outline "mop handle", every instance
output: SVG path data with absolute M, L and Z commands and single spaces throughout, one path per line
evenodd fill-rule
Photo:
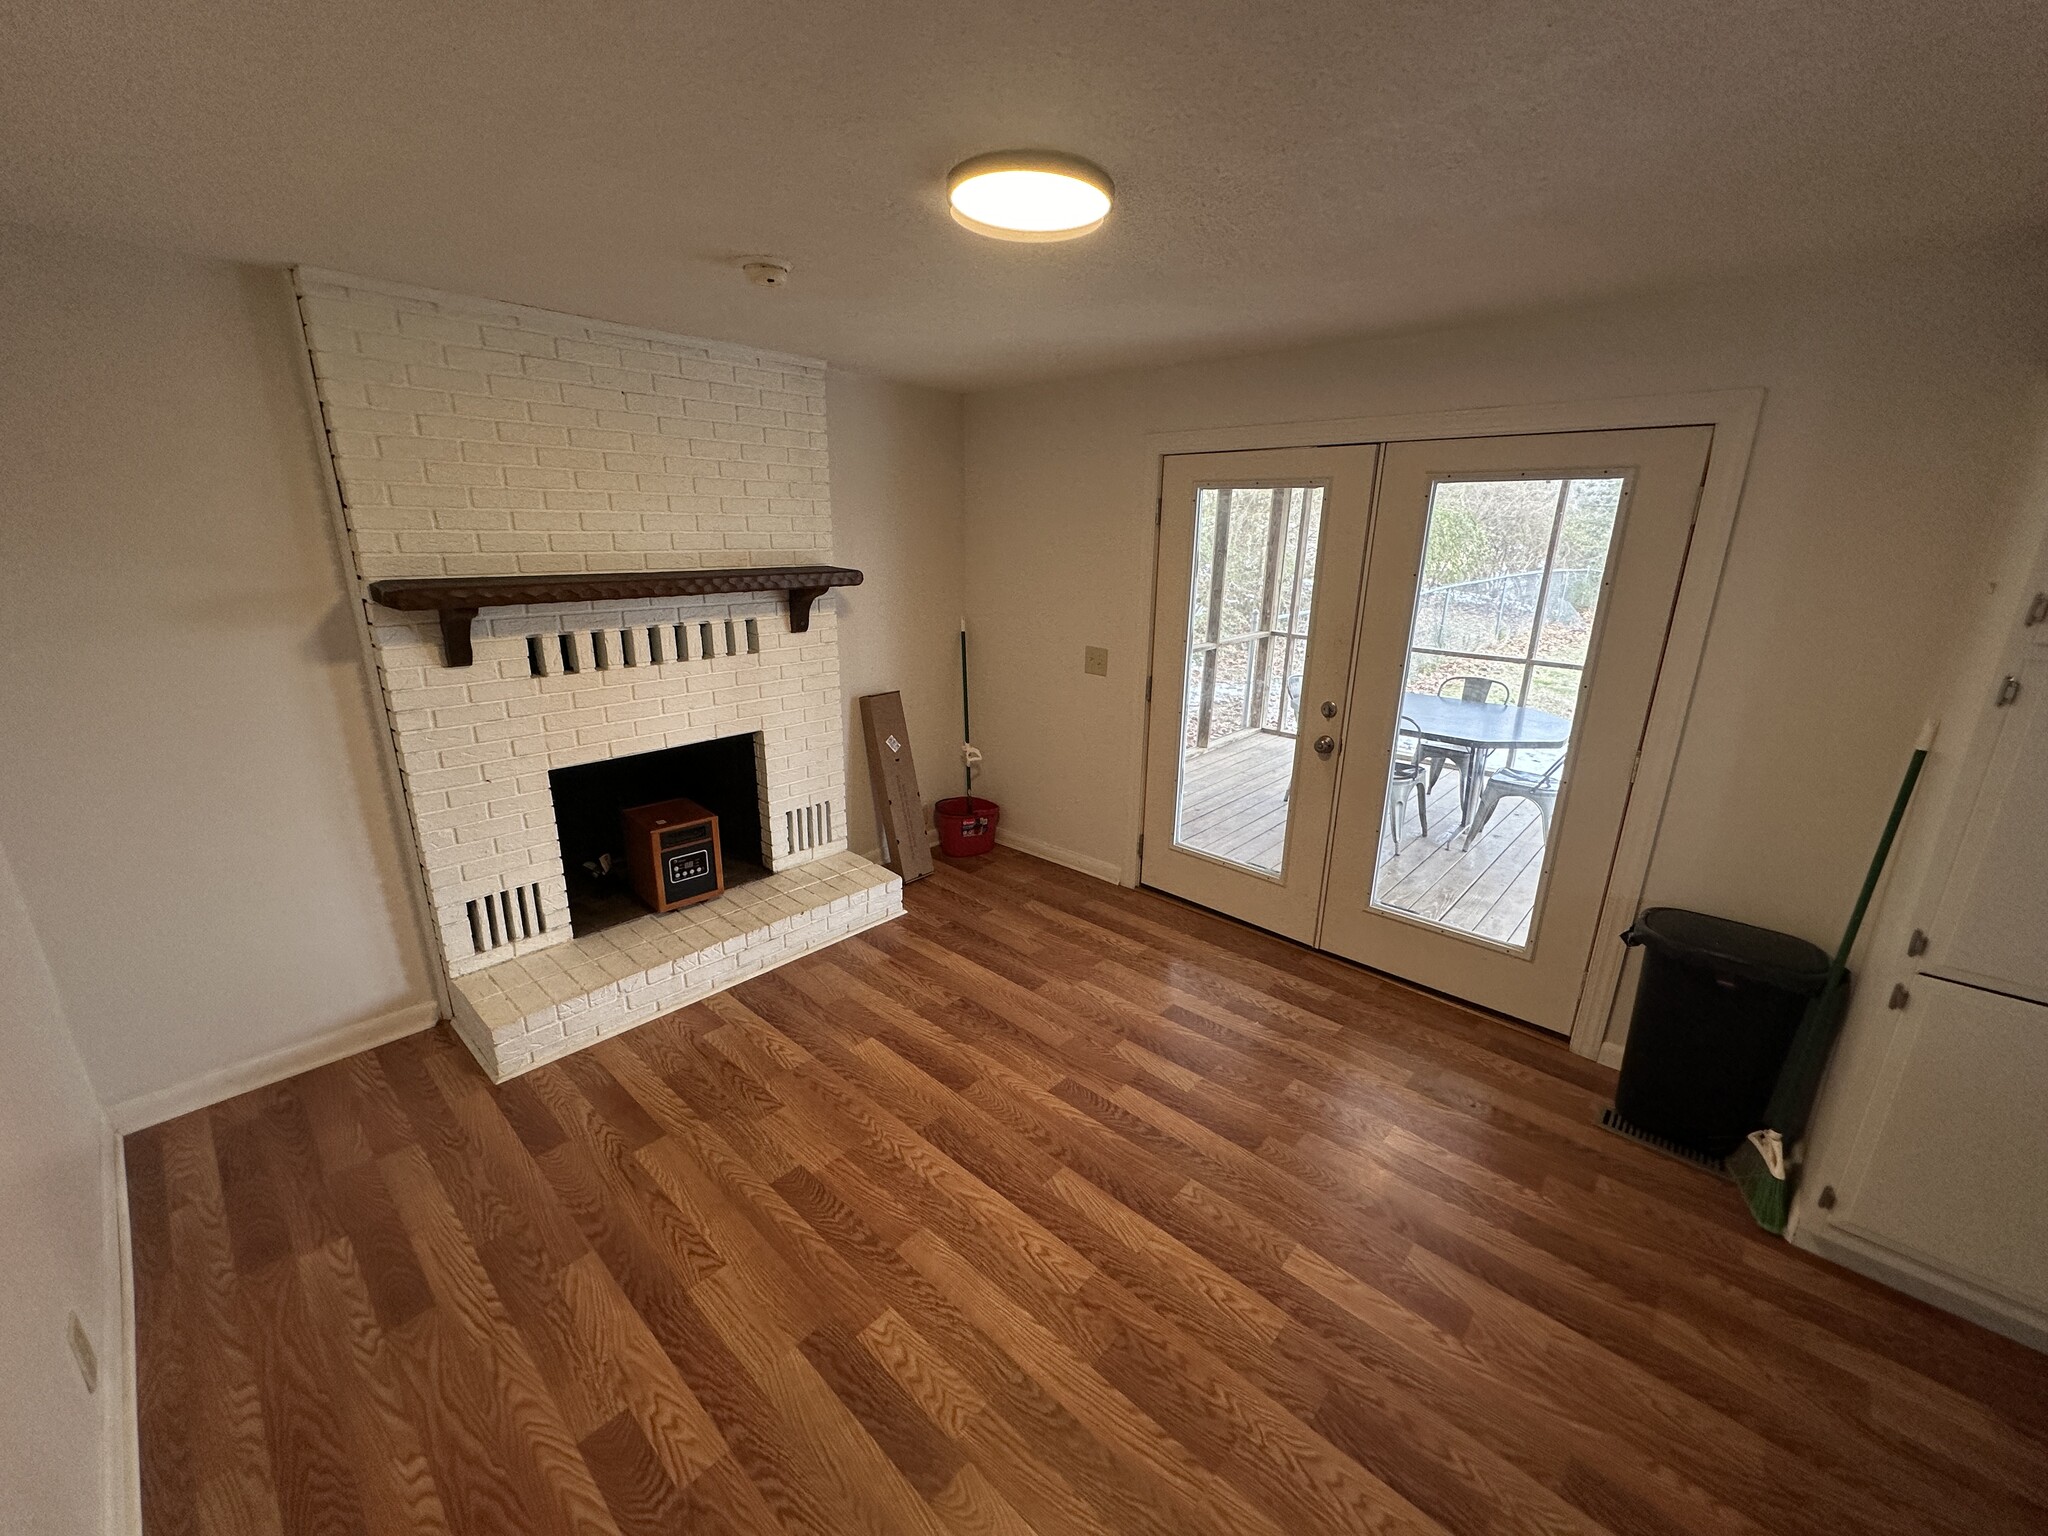
M 1838 950 L 1834 956 L 1820 994 L 1807 1009 L 1796 1030 L 1766 1111 L 1765 1125 L 1780 1132 L 1788 1145 L 1804 1135 L 1824 1068 L 1843 1018 L 1846 964 L 1933 741 L 1935 725 L 1929 721 L 1916 744 Z
M 1929 721 L 1923 726 L 1840 944 L 1832 960 L 1827 982 L 1830 988 L 1839 984 L 1900 826 L 1935 736 L 1937 722 Z

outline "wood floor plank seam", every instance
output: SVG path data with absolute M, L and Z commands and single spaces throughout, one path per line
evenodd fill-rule
M 499 1087 L 443 1032 L 397 1041 L 127 1138 L 143 1503 L 146 1532 L 412 1536 L 1318 1536 L 1329 1531 L 1474 1536 L 1919 1536 L 2048 1534 L 2048 1359 L 1758 1234 L 1726 1185 L 1601 1130 L 1613 1074 L 1531 1031 L 1180 903 L 1005 851 L 938 867 L 906 894 L 907 916 Z M 1506 901 L 1505 833 L 1434 899 Z

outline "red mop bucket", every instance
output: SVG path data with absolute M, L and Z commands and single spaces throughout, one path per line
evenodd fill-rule
M 949 857 L 966 857 L 986 854 L 993 849 L 1000 808 L 996 803 L 979 797 L 953 797 L 937 801 L 934 812 L 942 852 Z

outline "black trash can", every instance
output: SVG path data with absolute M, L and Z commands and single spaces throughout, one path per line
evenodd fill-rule
M 1615 1112 L 1632 1126 L 1710 1158 L 1725 1157 L 1759 1126 L 1806 1005 L 1824 989 L 1830 960 L 1816 945 L 1790 935 L 1679 908 L 1646 908 L 1623 939 L 1646 950 L 1616 1093 Z

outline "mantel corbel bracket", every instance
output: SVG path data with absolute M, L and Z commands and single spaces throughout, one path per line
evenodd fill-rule
M 825 595 L 829 588 L 822 586 L 809 587 L 792 587 L 787 592 L 790 629 L 792 633 L 808 633 L 811 607 L 816 600 Z
M 438 610 L 443 643 L 445 664 L 450 667 L 465 667 L 473 664 L 472 635 L 471 626 L 479 611 L 476 607 L 457 607 Z

